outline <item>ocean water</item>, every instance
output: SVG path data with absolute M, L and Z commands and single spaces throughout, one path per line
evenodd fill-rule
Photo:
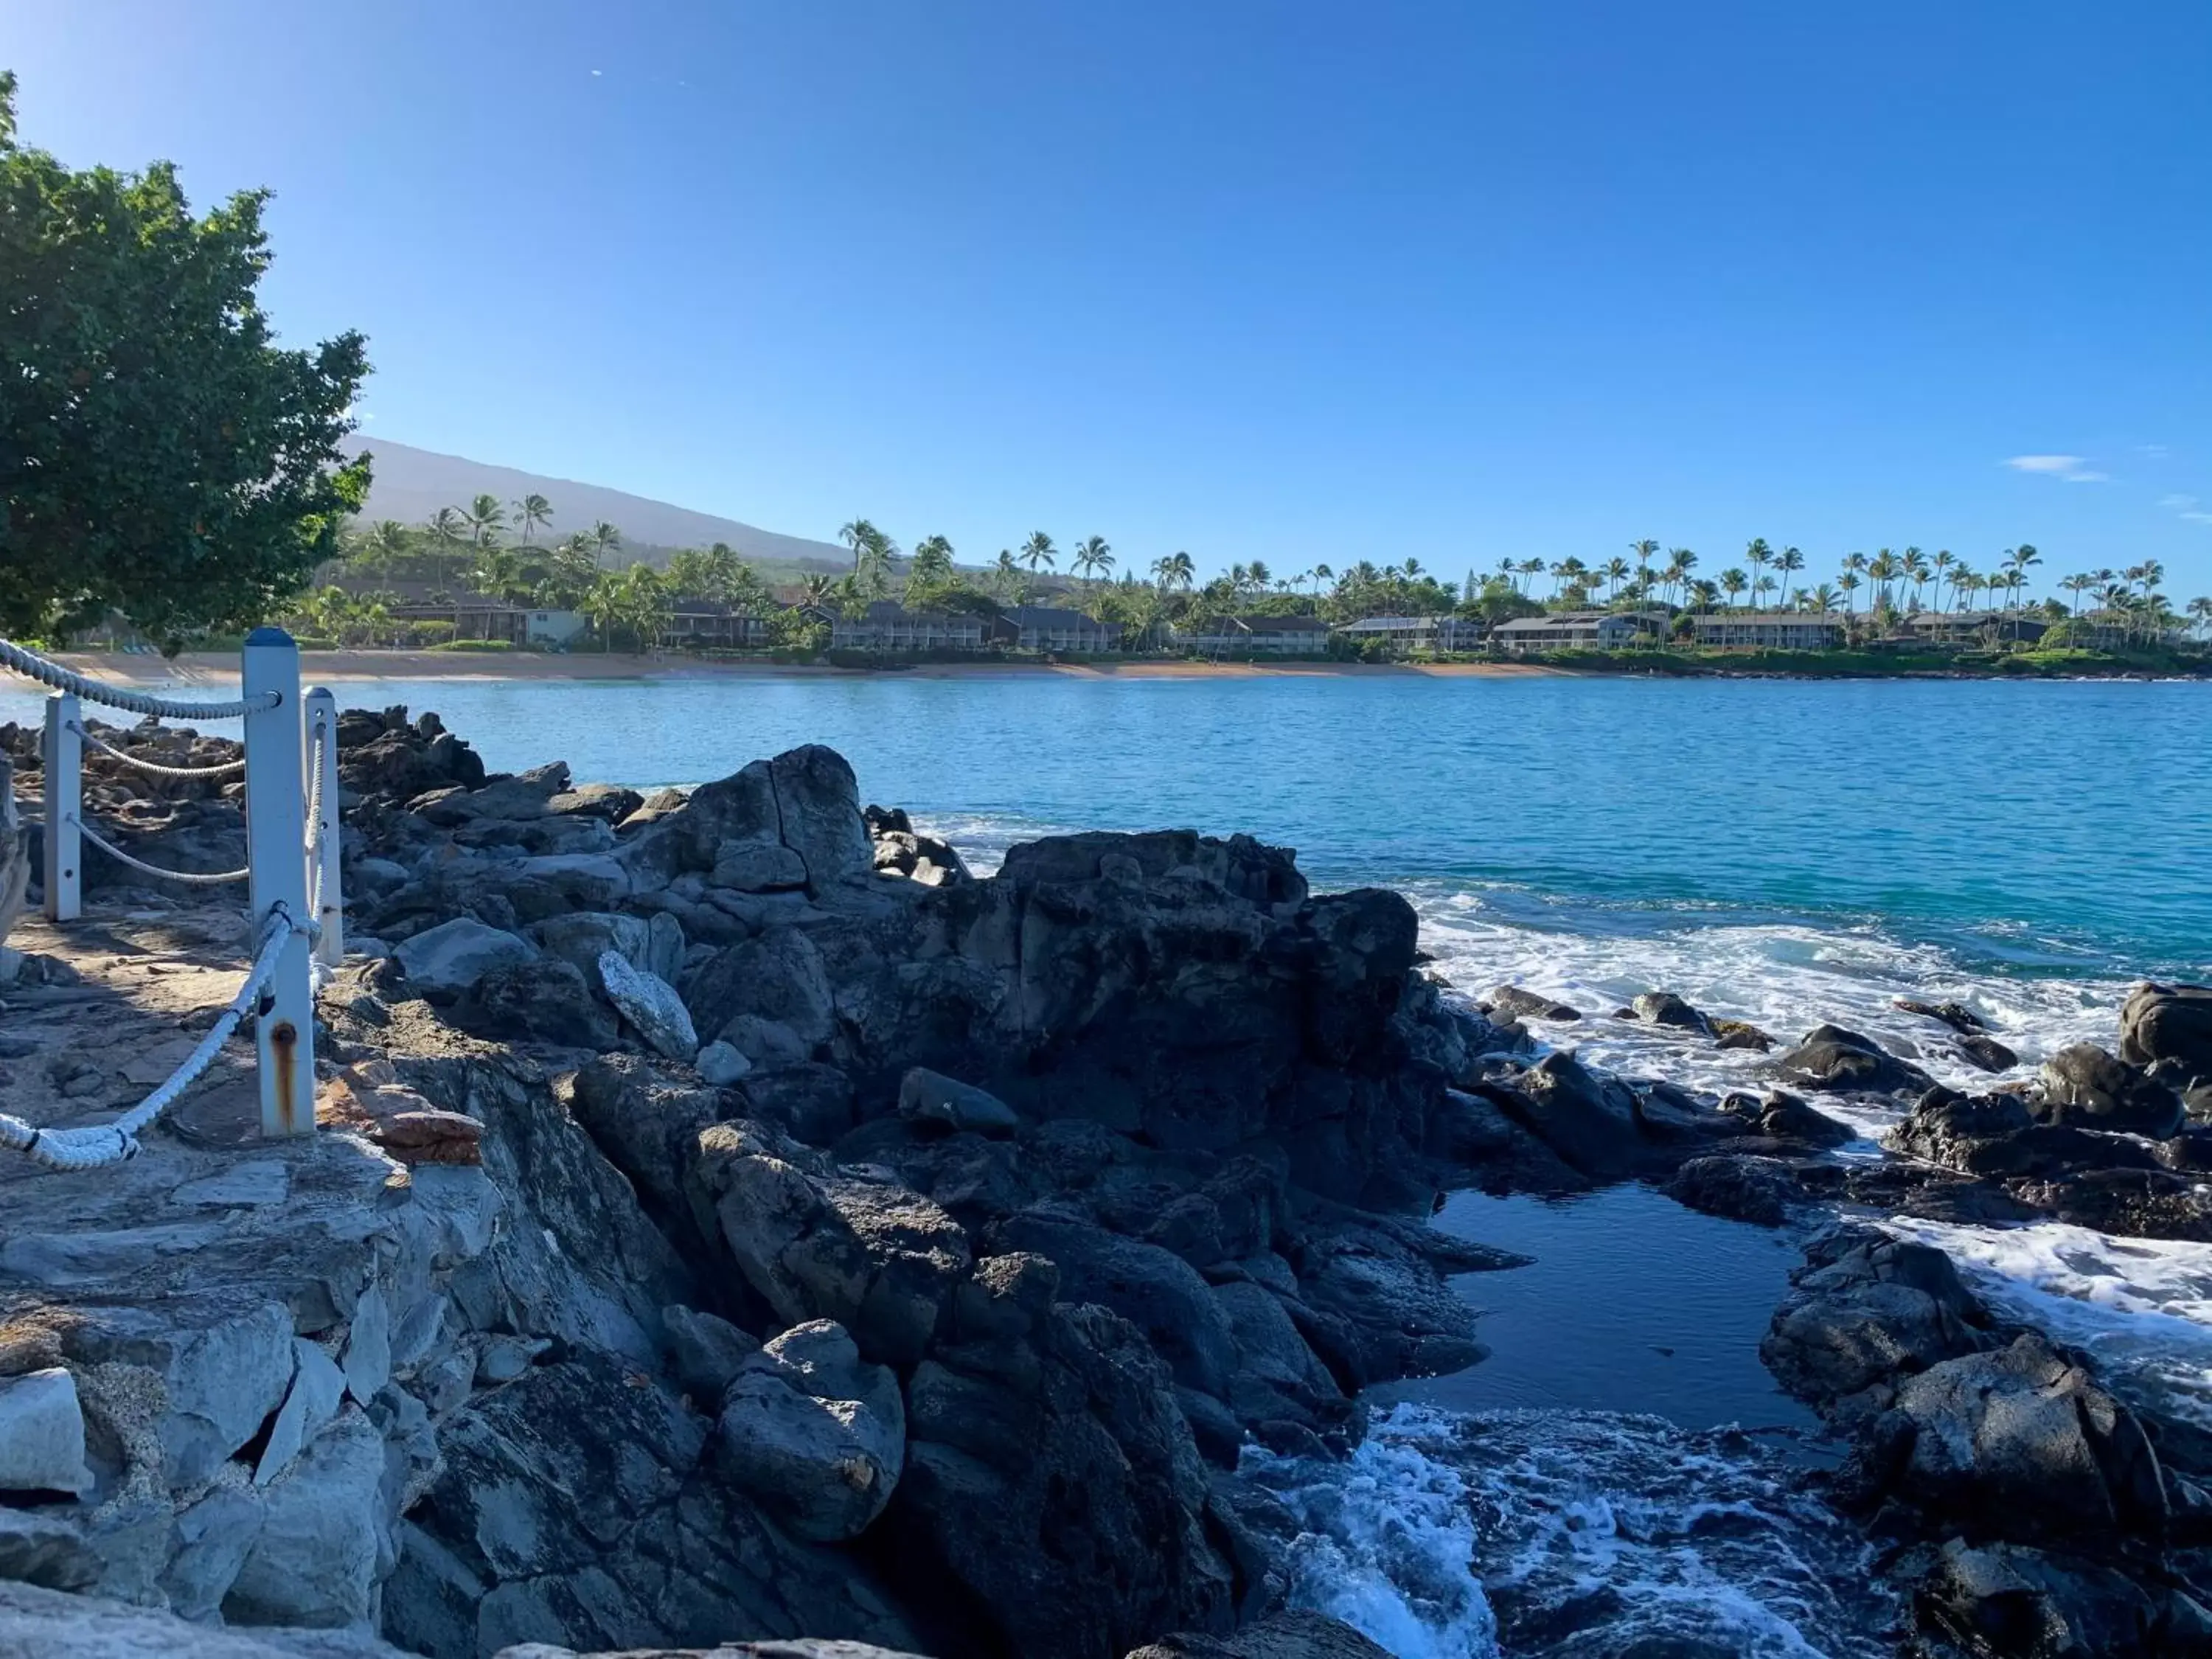
M 566 758 L 579 778 L 644 785 L 698 782 L 799 742 L 830 743 L 853 762 L 866 799 L 905 806 L 988 869 L 1012 842 L 1056 828 L 1187 825 L 1292 845 L 1316 885 L 1390 884 L 1413 900 L 1435 969 L 1470 995 L 1510 981 L 1570 1001 L 1589 1018 L 1540 1033 L 1599 1065 L 1712 1090 L 1759 1085 L 1765 1061 L 1609 1017 L 1638 991 L 1666 989 L 1790 1040 L 1824 1019 L 1873 1031 L 1948 1083 L 1986 1086 L 1934 1024 L 1896 1012 L 1895 997 L 1966 1002 L 2032 1067 L 2071 1041 L 2112 1042 L 2119 1000 L 2141 977 L 2212 978 L 2212 684 L 1368 678 L 1118 681 L 1042 676 L 964 679 L 753 677 L 649 682 L 380 684 L 342 686 L 341 703 L 435 708 L 499 770 Z M 1882 1651 L 1897 1611 L 1874 1582 L 1856 1534 L 1804 1494 L 1790 1439 L 1805 1418 L 1767 1384 L 1753 1352 L 1797 1243 L 1685 1212 L 1632 1188 L 1565 1206 L 1456 1194 L 1438 1224 L 1539 1256 L 1536 1267 L 1462 1279 L 1495 1353 L 1486 1365 L 1379 1401 L 1376 1433 L 1348 1467 L 1251 1456 L 1304 1522 L 1296 1595 L 1349 1619 L 1406 1659 L 1536 1659 L 1672 1650 L 1843 1658 Z M 1948 1228 L 1899 1218 L 1888 1224 L 1942 1245 L 2004 1310 L 2094 1351 L 2124 1391 L 2212 1425 L 2212 1247 L 2110 1239 L 2074 1227 Z M 37 698 L 0 691 L 0 720 L 34 717 Z M 1893 1114 L 1841 1112 L 1872 1138 Z

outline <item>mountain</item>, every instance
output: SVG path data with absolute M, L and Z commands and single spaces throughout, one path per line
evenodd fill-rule
M 388 518 L 418 526 L 441 507 L 465 507 L 477 494 L 493 494 L 512 514 L 512 503 L 532 492 L 544 495 L 553 507 L 552 524 L 538 536 L 555 539 L 605 520 L 622 531 L 625 553 L 658 565 L 672 550 L 724 542 L 749 560 L 775 566 L 848 570 L 852 556 L 838 544 L 793 537 L 600 486 L 538 475 L 422 449 L 380 437 L 360 442 L 374 457 L 372 485 L 362 517 L 368 522 Z

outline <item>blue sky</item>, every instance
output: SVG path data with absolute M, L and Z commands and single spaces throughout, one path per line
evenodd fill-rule
M 1278 572 L 1409 555 L 1452 574 L 1510 556 L 1610 556 L 1642 535 L 1698 550 L 1710 573 L 1756 536 L 1802 546 L 1821 574 L 1851 549 L 1948 546 L 1980 568 L 2027 538 L 2060 571 L 2162 559 L 2176 599 L 2212 590 L 2212 8 L 2197 0 L 2069 3 L 1305 3 L 1304 0 L 857 0 L 820 4 L 264 3 L 17 0 L 0 52 L 21 76 L 22 135 L 77 162 L 174 158 L 197 201 L 256 183 L 275 189 L 270 309 L 291 340 L 360 326 L 375 362 L 364 431 L 826 538 L 854 514 L 984 559 L 1041 526 L 1065 543 L 1097 532 L 1137 564 L 1182 547 L 1208 568 L 1261 557 Z

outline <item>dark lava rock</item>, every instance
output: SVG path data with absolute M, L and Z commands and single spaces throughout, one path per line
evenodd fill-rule
M 1633 1173 L 1640 1160 L 1635 1096 L 1624 1084 L 1592 1073 L 1567 1051 L 1554 1051 L 1520 1074 L 1513 1089 L 1496 1091 L 1492 1096 L 1550 1149 L 1577 1170 L 1599 1178 L 1617 1178 Z
M 1895 1239 L 1867 1228 L 1845 1227 L 1815 1243 L 1760 1345 L 1761 1358 L 1785 1390 L 1823 1412 L 1853 1419 L 1887 1407 L 1900 1381 L 1934 1365 L 1983 1351 L 1994 1341 L 1992 1316 L 1960 1280 L 1948 1256 L 1931 1247 Z
M 1577 1021 L 1583 1018 L 1581 1012 L 1570 1006 L 1510 984 L 1495 988 L 1486 1000 L 1489 1010 L 1511 1018 L 1531 1018 L 1559 1022 Z
M 1766 1226 L 1780 1226 L 1802 1195 L 1789 1166 L 1777 1159 L 1724 1153 L 1686 1160 L 1662 1189 L 1684 1206 L 1707 1213 Z
M 2008 1093 L 1969 1097 L 1938 1088 L 1923 1096 L 1905 1121 L 1889 1133 L 1886 1143 L 1894 1151 L 1970 1175 L 1984 1177 L 2051 1176 L 2083 1169 L 2154 1167 L 2156 1155 L 2135 1139 L 2062 1124 L 2037 1121 L 2025 1101 Z
M 2093 1045 L 2085 1043 L 2064 1048 L 2045 1062 L 2040 1072 L 2041 1096 L 2039 1115 L 2047 1121 L 2164 1139 L 2178 1132 L 2184 1116 L 2180 1095 L 2166 1083 Z
M 1668 992 L 1643 993 L 1632 1000 L 1631 1009 L 1635 1018 L 1645 1023 L 1691 1031 L 1705 1036 L 1715 1035 L 1714 1027 L 1706 1016 L 1683 999 Z
M 1887 1053 L 1870 1038 L 1844 1028 L 1825 1024 L 1810 1031 L 1801 1044 L 1776 1062 L 1784 1073 L 1808 1085 L 1832 1091 L 1887 1094 L 1920 1093 L 1935 1085 L 1933 1079 L 1919 1068 Z
M 2141 1066 L 2163 1060 L 2176 1062 L 2188 1078 L 2212 1081 L 2212 986 L 2146 984 L 2136 988 L 2123 1006 L 2120 1017 L 2120 1058 Z
M 2023 1333 L 2003 1347 L 1938 1362 L 1898 1382 L 1893 1407 L 1871 1428 L 1858 1450 L 1859 1475 L 1878 1492 L 1940 1520 L 2016 1540 L 2159 1535 L 2170 1509 L 2158 1458 L 2136 1416 L 2095 1382 L 2085 1366 L 2036 1333 Z
M 1775 1045 L 1775 1039 L 1759 1027 L 1747 1021 L 1717 1018 L 1709 1021 L 1718 1048 L 1724 1049 L 1770 1052 Z
M 1320 1613 L 1291 1610 L 1273 1615 L 1223 1638 L 1185 1632 L 1162 1637 L 1129 1653 L 1126 1659 L 1389 1659 L 1388 1650 L 1346 1624 Z
M 1746 1095 L 1734 1095 L 1723 1103 L 1723 1110 L 1744 1118 L 1757 1133 L 1767 1139 L 1798 1142 L 1823 1151 L 1843 1146 L 1858 1137 L 1852 1127 L 1817 1110 L 1799 1097 L 1779 1090 L 1771 1090 L 1756 1101 Z
M 2128 1659 L 2154 1655 L 2163 1659 L 2212 1659 L 2212 1612 L 2182 1589 L 2130 1577 L 2109 1565 L 2069 1555 L 2001 1542 L 1975 1546 L 1954 1538 L 1944 1544 L 1913 1589 L 1914 1610 L 1923 1626 L 1940 1634 L 1967 1653 L 2005 1659 Z
M 1985 1024 L 1972 1011 L 1954 1000 L 1935 1004 L 1905 998 L 1893 1000 L 1893 1006 L 1899 1011 L 1934 1019 L 1962 1034 L 1979 1033 L 1986 1030 Z
M 604 1052 L 619 1046 L 618 1023 L 611 1011 L 594 995 L 582 972 L 570 963 L 550 957 L 534 962 L 492 969 L 465 989 L 447 1016 L 454 1025 L 475 1036 L 493 1040 L 534 1042 Z
M 1962 1035 L 1953 1044 L 1954 1051 L 1976 1067 L 1985 1072 L 1998 1073 L 2010 1069 L 2020 1062 L 2016 1052 L 1991 1036 L 1970 1033 Z

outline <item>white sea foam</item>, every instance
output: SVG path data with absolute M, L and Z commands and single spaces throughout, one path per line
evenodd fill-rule
M 1853 1528 L 1801 1491 L 1794 1474 L 1741 1436 L 1688 1433 L 1659 1419 L 1600 1413 L 1492 1412 L 1459 1415 L 1402 1405 L 1377 1417 L 1366 1445 L 1344 1467 L 1248 1452 L 1245 1472 L 1277 1492 L 1306 1529 L 1294 1551 L 1293 1602 L 1342 1617 L 1402 1659 L 1486 1659 L 1496 1654 L 1555 1656 L 1697 1645 L 1699 1651 L 1759 1659 L 1858 1659 L 1883 1652 L 1896 1606 L 1868 1571 L 1866 1546 Z
M 1756 1086 L 1771 1073 L 1771 1058 L 1752 1050 L 1718 1050 L 1709 1042 L 1611 1015 L 1643 991 L 1671 990 L 1715 1017 L 1747 1020 L 1788 1043 L 1823 1021 L 1860 1030 L 1911 1057 L 1940 1080 L 1966 1089 L 2024 1080 L 2049 1053 L 2075 1041 L 2111 1040 L 2124 984 L 2100 979 L 1973 974 L 1938 945 L 1901 940 L 1875 926 L 1793 921 L 1733 921 L 1725 911 L 1627 912 L 1616 927 L 1534 927 L 1501 914 L 1495 896 L 1464 891 L 1417 896 L 1424 945 L 1439 973 L 1471 996 L 1510 982 L 1569 1003 L 1590 1017 L 1574 1024 L 1532 1023 L 1532 1031 L 1602 1067 L 1714 1091 Z M 1895 998 L 1959 1001 L 1975 1012 L 2021 1059 L 2021 1067 L 1996 1079 L 1959 1058 L 1944 1026 L 1893 1007 Z M 1856 1114 L 1863 1132 L 1882 1127 L 1892 1115 L 1879 1110 Z

